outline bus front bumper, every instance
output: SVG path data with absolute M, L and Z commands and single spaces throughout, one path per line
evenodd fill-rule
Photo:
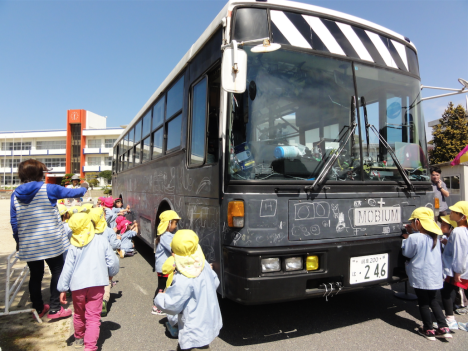
M 242 304 L 250 305 L 280 302 L 324 296 L 328 294 L 332 295 L 374 286 L 384 285 L 397 282 L 406 277 L 404 266 L 404 259 L 401 253 L 401 237 L 389 238 L 318 245 L 308 245 L 268 248 L 244 248 L 225 246 L 223 251 L 224 267 L 224 293 L 226 297 Z M 379 279 L 363 283 L 350 284 L 350 258 L 381 254 L 388 254 L 388 271 L 386 279 Z M 303 257 L 305 263 L 305 257 L 314 255 L 319 256 L 319 269 L 315 271 L 309 271 L 305 269 L 298 271 L 286 272 L 284 263 L 280 272 L 262 273 L 261 258 L 279 258 L 283 262 L 286 257 Z

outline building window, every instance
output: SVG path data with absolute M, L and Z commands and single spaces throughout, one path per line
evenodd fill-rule
M 101 139 L 90 139 L 92 140 L 88 140 L 88 148 L 101 148 Z
M 20 180 L 18 176 L 17 175 L 13 175 L 13 177 L 10 175 L 4 175 L 6 176 L 1 175 L 0 178 L 2 186 L 3 185 L 18 185 L 20 184 Z
M 65 167 L 66 165 L 66 159 L 64 158 L 38 158 L 37 161 L 44 163 L 48 168 L 59 167 Z
M 6 159 L 2 158 L 1 160 L 0 158 L 0 167 L 12 168 L 17 168 L 20 163 L 21 163 L 21 159 Z
M 114 157 L 105 157 L 105 165 L 108 166 L 112 166 L 113 158 Z
M 36 150 L 48 150 L 66 149 L 66 140 L 57 140 L 55 141 L 37 141 L 36 144 Z
M 1 149 L 2 151 L 25 150 L 31 150 L 31 142 L 2 142 L 1 145 Z
M 113 148 L 113 146 L 115 142 L 118 139 L 105 139 L 105 148 Z
M 101 157 L 88 157 L 88 163 L 87 161 L 89 167 L 90 166 L 100 166 L 101 164 Z

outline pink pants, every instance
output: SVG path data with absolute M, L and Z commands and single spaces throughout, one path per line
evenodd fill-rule
M 92 287 L 74 291 L 72 291 L 72 297 L 75 311 L 73 319 L 76 339 L 80 339 L 84 338 L 84 343 L 85 351 L 94 351 L 98 349 L 96 345 L 100 331 L 100 322 L 104 289 L 103 285 L 96 287 Z

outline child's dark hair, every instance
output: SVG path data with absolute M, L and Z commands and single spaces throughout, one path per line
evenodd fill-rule
M 431 237 L 433 241 L 433 244 L 431 250 L 432 250 L 436 247 L 438 240 L 438 235 L 434 233 L 427 231 L 423 226 L 421 232 L 421 233 L 425 234 Z M 420 219 L 413 219 L 413 221 L 418 220 Z

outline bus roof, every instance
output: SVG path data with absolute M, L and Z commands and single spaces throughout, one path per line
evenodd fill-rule
M 248 0 L 230 0 L 223 8 L 202 34 L 182 58 L 153 94 L 128 125 L 113 145 L 117 145 L 126 134 L 138 121 L 148 109 L 159 97 L 186 66 L 221 25 L 222 21 L 235 6 L 257 4 L 263 7 L 273 6 L 280 9 L 287 9 L 306 10 L 304 11 L 320 14 L 350 23 L 376 30 L 403 41 L 410 46 L 416 51 L 416 47 L 412 42 L 408 42 L 405 37 L 389 29 L 369 21 L 347 14 L 337 11 L 317 6 L 296 2 L 281 0 L 270 0 L 266 1 Z

